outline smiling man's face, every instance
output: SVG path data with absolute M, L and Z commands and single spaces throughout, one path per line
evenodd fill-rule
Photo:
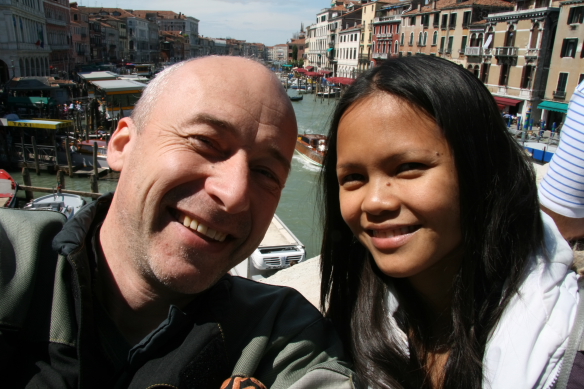
M 175 292 L 190 294 L 198 293 L 208 288 L 235 265 L 251 254 L 261 241 L 274 213 L 289 172 L 297 131 L 296 123 L 290 102 L 276 79 L 260 65 L 244 59 L 212 57 L 187 63 L 172 75 L 147 117 L 144 128 L 138 130 L 129 118 L 118 127 L 110 146 L 114 149 L 112 161 L 121 174 L 114 200 L 120 221 L 127 231 L 120 235 L 137 272 L 150 283 L 162 285 Z

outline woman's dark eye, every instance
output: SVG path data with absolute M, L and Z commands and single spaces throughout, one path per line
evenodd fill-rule
M 427 166 L 423 164 L 415 162 L 409 162 L 411 163 L 406 163 L 402 164 L 398 167 L 397 171 L 398 175 L 399 173 L 411 171 L 416 170 L 421 170 L 425 168 Z
M 350 174 L 342 176 L 339 180 L 341 185 L 347 183 L 362 181 L 364 178 L 364 176 L 360 174 L 354 173 L 352 174 Z

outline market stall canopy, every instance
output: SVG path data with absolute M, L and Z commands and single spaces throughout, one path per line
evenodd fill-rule
M 118 76 L 117 74 L 109 71 L 92 71 L 94 72 L 79 73 L 79 77 L 87 81 L 109 80 L 116 80 Z
M 73 120 L 61 120 L 39 119 L 33 119 L 31 120 L 8 120 L 7 124 L 11 127 L 32 128 L 51 129 L 55 130 L 58 129 L 67 128 L 73 126 Z
M 355 79 L 344 77 L 331 77 L 326 80 L 330 83 L 346 85 L 350 85 L 354 83 L 355 81 Z
M 304 68 L 308 71 L 310 71 L 315 68 L 312 66 L 307 66 Z
M 515 106 L 520 103 L 523 101 L 521 100 L 519 100 L 508 98 L 496 96 L 493 96 L 497 104 L 505 106 Z
M 284 64 L 280 66 L 285 67 L 290 67 L 291 69 L 292 65 L 290 64 Z
M 60 88 L 58 84 L 52 84 L 50 79 L 53 77 L 22 77 L 12 79 L 9 83 L 7 89 L 12 90 L 24 91 L 25 90 L 48 90 Z
M 8 97 L 8 105 L 19 106 L 33 106 L 38 107 L 39 104 L 50 105 L 54 105 L 55 101 L 49 97 Z
M 305 76 L 312 77 L 321 77 L 322 75 L 322 74 L 315 72 L 309 72 L 311 71 L 304 73 L 307 75 Z
M 331 74 L 333 72 L 328 70 L 327 70 L 326 70 L 319 71 L 325 75 Z
M 557 102 L 551 101 L 543 101 L 538 105 L 537 109 L 542 109 L 563 113 L 567 113 L 568 108 L 568 104 L 566 103 Z
M 295 71 L 299 73 L 307 73 L 307 70 L 302 68 L 297 68 Z
M 146 87 L 146 84 L 137 81 L 131 80 L 106 80 L 104 81 L 94 81 L 91 83 L 98 88 L 102 90 L 107 94 L 116 94 L 116 92 L 139 93 Z

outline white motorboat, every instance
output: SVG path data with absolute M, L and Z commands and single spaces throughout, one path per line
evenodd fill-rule
M 31 210 L 50 210 L 63 213 L 68 219 L 72 218 L 86 202 L 81 196 L 71 194 L 59 193 L 55 193 L 55 194 L 44 196 L 33 200 L 22 208 L 24 209 Z

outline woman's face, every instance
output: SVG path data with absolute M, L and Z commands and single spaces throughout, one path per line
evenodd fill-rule
M 420 280 L 444 271 L 447 267 L 459 269 L 461 237 L 459 196 L 459 188 L 454 159 L 446 139 L 441 132 L 435 121 L 403 100 L 386 93 L 379 92 L 355 103 L 345 112 L 339 124 L 337 150 L 338 156 L 336 169 L 340 188 L 340 200 L 342 216 L 354 234 L 370 252 L 380 270 L 390 277 L 408 278 L 423 276 Z

